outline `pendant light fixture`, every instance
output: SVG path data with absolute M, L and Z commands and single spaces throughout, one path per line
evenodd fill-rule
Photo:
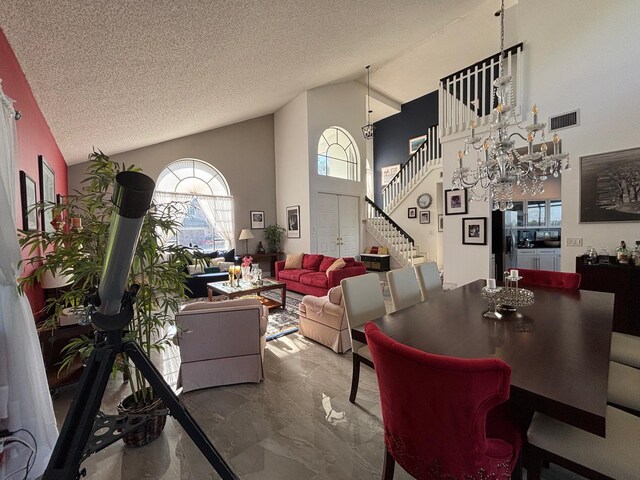
M 367 72 L 367 124 L 362 127 L 363 137 L 368 140 L 373 139 L 374 135 L 374 131 L 375 127 L 371 122 L 371 118 L 370 118 L 372 111 L 370 107 L 370 65 L 365 67 Z

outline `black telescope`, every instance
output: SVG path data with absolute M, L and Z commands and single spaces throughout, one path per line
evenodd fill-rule
M 136 341 L 123 338 L 123 329 L 134 317 L 133 305 L 138 286 L 134 285 L 127 291 L 127 281 L 146 212 L 150 207 L 155 184 L 152 179 L 139 172 L 127 171 L 117 174 L 112 197 L 115 210 L 111 220 L 108 243 L 97 296 L 90 300 L 95 310 L 91 315 L 93 323 L 106 332 L 106 339 L 98 340 L 84 368 L 76 393 L 49 461 L 42 480 L 78 479 L 86 474 L 86 469 L 80 469 L 81 463 L 90 455 L 97 452 L 119 440 L 125 434 L 139 429 L 141 424 L 160 414 L 164 415 L 167 411 L 138 415 L 106 415 L 98 411 L 117 355 L 124 355 L 134 364 L 168 409 L 170 415 L 176 418 L 199 449 L 223 480 L 237 480 L 237 476 L 216 449 Z
M 98 290 L 98 298 L 96 302 L 96 312 L 92 317 L 92 321 L 103 330 L 110 331 L 122 329 L 130 319 L 119 315 L 126 290 L 127 280 L 145 215 L 150 206 L 155 184 L 153 180 L 140 172 L 124 171 L 116 175 L 112 199 L 115 209 L 111 220 L 108 243 Z

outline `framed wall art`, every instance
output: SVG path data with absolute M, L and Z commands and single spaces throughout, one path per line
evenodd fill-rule
M 419 220 L 421 224 L 429 224 L 430 222 L 430 211 L 421 211 L 419 216 Z
M 250 211 L 251 230 L 252 229 L 265 229 L 264 211 Z
M 427 136 L 426 134 L 420 136 L 409 139 L 409 154 L 410 156 L 414 154 L 422 145 L 422 144 L 426 142 Z
M 580 157 L 580 223 L 629 222 L 640 221 L 640 147 L 630 149 Z
M 26 231 L 31 230 L 37 230 L 38 226 L 37 221 L 37 212 L 34 207 L 37 202 L 37 189 L 35 181 L 22 170 L 19 172 L 20 190 L 21 203 L 22 221 L 22 229 Z
M 51 207 L 55 204 L 56 200 L 55 187 L 55 173 L 45 160 L 41 154 L 38 158 L 40 192 L 40 199 L 43 204 L 43 207 L 41 213 L 41 226 L 43 231 L 48 232 L 53 232 L 54 228 L 52 224 L 53 216 L 53 212 Z
M 487 236 L 486 229 L 487 219 L 483 217 L 476 217 L 474 218 L 464 218 L 462 224 L 462 243 L 466 245 L 487 245 Z
M 417 218 L 417 207 L 409 207 L 408 210 L 408 217 L 409 219 L 413 219 Z
M 467 214 L 467 192 L 465 188 L 461 190 L 445 190 L 445 215 L 454 215 Z
M 384 167 L 381 167 L 381 187 L 384 188 L 395 176 L 400 170 L 401 166 L 400 164 L 395 164 L 397 165 L 392 165 Z
M 443 218 L 443 214 L 438 214 L 438 232 L 443 232 L 443 226 L 444 222 Z
M 300 229 L 300 205 L 294 206 L 286 207 L 287 229 L 287 238 L 301 238 Z

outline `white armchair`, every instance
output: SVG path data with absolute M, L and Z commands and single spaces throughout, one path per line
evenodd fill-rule
M 178 341 L 181 357 L 178 386 L 183 388 L 183 392 L 222 385 L 250 382 L 260 382 L 263 377 L 263 362 L 268 311 L 257 299 L 239 299 L 217 302 L 197 302 L 186 305 L 176 316 L 176 321 L 180 331 Z

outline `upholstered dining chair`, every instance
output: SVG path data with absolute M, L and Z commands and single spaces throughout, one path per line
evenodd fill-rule
M 519 282 L 519 286 L 523 287 L 530 286 L 537 286 L 559 288 L 570 290 L 579 290 L 581 279 L 581 275 L 577 273 L 567 272 L 562 272 L 542 270 L 518 269 L 519 274 L 522 278 Z
M 610 360 L 637 368 L 640 368 L 640 337 L 633 335 L 614 332 L 612 334 Z
M 443 289 L 439 271 L 438 268 L 437 263 L 433 262 L 425 262 L 414 266 L 419 285 L 423 301 L 427 300 L 429 297 L 433 298 L 433 297 L 442 293 Z
M 394 311 L 402 309 L 422 301 L 422 296 L 414 268 L 412 267 L 407 267 L 388 271 L 386 275 Z
M 349 326 L 349 333 L 354 328 L 386 314 L 386 310 L 378 276 L 375 272 L 347 278 L 341 281 L 343 300 Z M 352 338 L 352 354 L 353 362 L 352 381 L 349 401 L 354 404 L 358 389 L 360 368 L 361 363 L 374 368 L 368 346 Z
M 640 474 L 640 456 L 637 449 L 640 444 L 640 417 L 607 405 L 606 410 L 606 436 L 602 437 L 595 435 L 539 413 L 535 413 L 528 431 L 527 456 L 527 480 L 539 480 L 543 462 L 548 461 L 557 464 L 588 478 L 609 479 L 638 479 Z
M 522 446 L 522 434 L 502 404 L 509 399 L 511 367 L 500 359 L 463 359 L 430 354 L 399 343 L 382 333 L 374 323 L 366 324 L 365 332 L 375 367 L 380 393 L 386 451 L 382 479 L 392 480 L 396 462 L 416 479 L 446 478 L 521 478 L 520 454 Z

